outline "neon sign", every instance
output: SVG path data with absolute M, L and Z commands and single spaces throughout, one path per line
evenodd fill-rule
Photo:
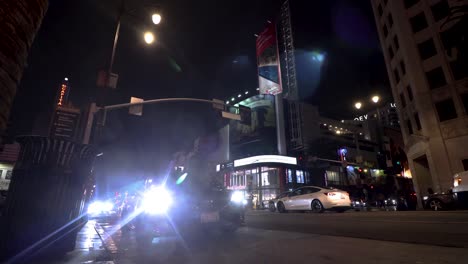
M 66 93 L 68 88 L 66 84 L 62 84 L 61 87 L 61 88 L 57 104 L 58 106 L 62 106 L 65 100 Z

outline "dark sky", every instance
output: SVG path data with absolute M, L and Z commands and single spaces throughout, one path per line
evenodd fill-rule
M 157 28 L 156 45 L 148 46 L 142 41 L 142 34 L 148 26 L 141 23 L 149 14 L 144 6 L 148 1 L 133 0 L 127 1 L 141 21 L 128 17 L 124 18 L 113 71 L 119 74 L 119 84 L 115 94 L 122 103 L 128 101 L 131 95 L 147 99 L 168 97 L 227 98 L 232 95 L 258 86 L 255 53 L 255 34 L 263 29 L 267 20 L 274 20 L 278 13 L 280 0 L 170 0 L 156 1 L 162 6 L 163 22 Z M 104 0 L 79 0 L 68 1 L 50 0 L 49 10 L 30 53 L 29 63 L 18 91 L 11 120 L 13 134 L 30 133 L 33 121 L 39 114 L 50 110 L 56 93 L 62 79 L 68 76 L 72 85 L 70 99 L 76 106 L 83 106 L 91 101 L 95 93 L 97 72 L 106 65 L 110 57 L 117 9 L 120 1 Z M 380 89 L 388 96 L 388 88 L 380 87 L 388 82 L 369 1 L 333 0 L 314 1 L 306 0 L 296 0 L 306 8 L 296 18 L 300 25 L 297 30 L 303 37 L 297 50 L 306 52 L 315 47 L 327 53 L 327 59 L 321 69 L 319 84 L 315 87 L 301 86 L 301 94 L 309 101 L 319 105 L 321 112 L 340 118 L 353 117 L 351 105 L 355 99 Z M 173 104 L 145 107 L 143 117 L 128 116 L 124 113 L 113 113 L 108 124 L 112 129 L 112 155 L 108 155 L 105 174 L 120 177 L 136 174 L 142 177 L 144 173 L 162 172 L 173 152 L 191 146 L 194 138 L 212 130 L 216 123 L 209 106 L 194 104 Z M 307 66 L 297 71 L 308 71 Z

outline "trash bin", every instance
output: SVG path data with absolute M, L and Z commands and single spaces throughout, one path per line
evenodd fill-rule
M 0 243 L 0 254 L 5 260 L 15 258 L 19 260 L 37 253 L 51 252 L 60 254 L 74 249 L 77 233 L 85 221 L 84 212 L 84 205 L 87 193 L 89 193 L 92 166 L 97 153 L 91 145 L 85 145 L 65 140 L 36 136 L 24 136 L 16 139 L 21 145 L 19 157 L 15 165 L 4 212 L 3 224 L 0 228 L 2 236 Z

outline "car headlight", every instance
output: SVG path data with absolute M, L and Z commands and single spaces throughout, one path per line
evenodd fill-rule
M 95 201 L 88 206 L 88 214 L 94 214 L 108 212 L 112 211 L 114 206 L 111 202 L 105 201 Z
M 162 187 L 154 187 L 148 190 L 144 195 L 142 201 L 142 205 L 141 207 L 143 211 L 149 214 L 165 214 L 172 204 L 173 200 L 172 196 L 168 190 L 161 186 Z
M 231 195 L 231 202 L 233 202 L 239 204 L 246 204 L 247 202 L 244 197 L 244 194 L 242 192 L 236 191 Z
M 392 199 L 392 204 L 395 205 L 396 205 L 396 200 L 394 199 Z
M 428 196 L 424 196 L 423 199 L 424 200 L 428 200 Z

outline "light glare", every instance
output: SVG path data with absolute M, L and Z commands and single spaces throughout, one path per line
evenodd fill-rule
M 152 44 L 154 42 L 155 38 L 152 32 L 146 32 L 144 35 L 144 39 L 147 44 Z
M 380 97 L 378 96 L 374 96 L 373 95 L 372 100 L 374 103 L 378 103 L 380 99 Z
M 355 108 L 357 109 L 361 109 L 362 105 L 362 103 L 361 102 L 357 102 L 356 104 L 355 102 Z
M 162 18 L 160 14 L 156 13 L 152 15 L 152 22 L 156 25 L 157 25 L 161 22 Z

